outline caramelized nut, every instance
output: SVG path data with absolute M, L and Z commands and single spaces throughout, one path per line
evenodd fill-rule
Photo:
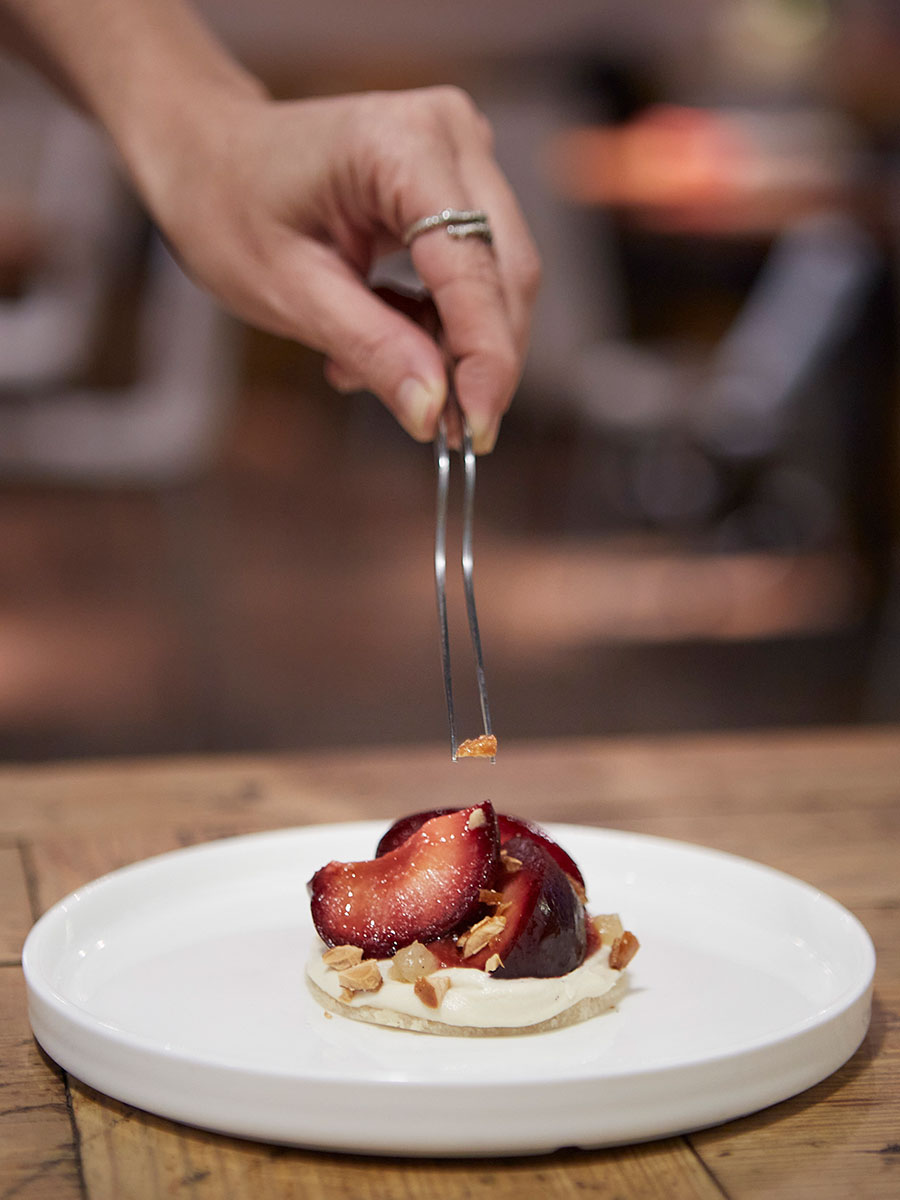
M 503 893 L 501 892 L 489 889 L 481 889 L 479 892 L 479 901 L 484 904 L 495 906 L 502 903 Z
M 457 758 L 470 757 L 495 757 L 497 752 L 497 738 L 493 735 L 482 734 L 472 739 L 467 739 L 457 746 Z
M 450 987 L 450 980 L 444 976 L 432 976 L 418 979 L 415 983 L 414 990 L 417 997 L 429 1008 L 434 1009 L 439 1008 L 442 1001 Z
M 485 947 L 496 936 L 503 931 L 506 925 L 505 917 L 494 914 L 478 922 L 458 939 L 457 944 L 464 958 L 471 957 Z
M 362 960 L 363 952 L 361 948 L 350 945 L 341 945 L 333 947 L 325 952 L 322 957 L 323 963 L 334 970 L 342 971 L 356 965 Z
M 495 953 L 490 957 L 485 964 L 484 970 L 488 973 L 492 973 L 503 965 L 499 954 Z
M 610 949 L 609 960 L 609 965 L 612 969 L 623 970 L 633 958 L 639 949 L 639 941 L 631 932 L 626 931 L 614 940 Z
M 344 990 L 351 993 L 359 991 L 373 992 L 379 990 L 383 983 L 383 979 L 377 962 L 371 959 L 363 961 L 339 974 L 339 982 Z

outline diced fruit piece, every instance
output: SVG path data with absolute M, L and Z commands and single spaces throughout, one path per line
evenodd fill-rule
M 318 933 L 327 945 L 354 945 L 360 947 L 366 957 L 386 957 L 414 941 L 426 942 L 449 934 L 478 909 L 480 890 L 491 887 L 497 871 L 499 847 L 496 817 L 489 801 L 471 808 L 458 810 L 429 819 L 394 849 L 369 862 L 331 862 L 317 872 L 309 882 L 312 918 Z
M 525 819 L 498 813 L 497 816 L 501 846 L 505 846 L 512 837 L 524 836 L 542 846 L 566 873 L 570 875 L 582 892 L 582 899 L 585 887 L 584 879 L 577 865 L 564 849 L 538 824 Z M 381 838 L 376 851 L 379 856 L 396 848 L 427 820 L 455 810 L 440 808 L 411 814 L 396 821 Z
M 611 914 L 599 914 L 593 917 L 593 922 L 602 945 L 609 945 L 622 935 L 625 931 L 619 914 L 613 913 Z
M 462 935 L 457 951 L 459 965 L 485 969 L 488 962 L 499 956 L 501 964 L 491 971 L 495 978 L 548 977 L 562 976 L 580 965 L 585 958 L 587 942 L 584 908 L 569 877 L 543 847 L 526 836 L 515 836 L 505 848 L 522 866 L 506 876 L 502 886 L 503 900 L 497 907 L 497 932 L 473 954 L 467 955 L 466 934 Z M 442 961 L 447 962 L 446 948 L 431 947 Z M 485 927 L 480 921 L 474 930 Z
M 424 945 L 417 941 L 400 949 L 394 954 L 389 972 L 390 979 L 402 982 L 412 983 L 432 973 L 440 967 L 439 959 Z

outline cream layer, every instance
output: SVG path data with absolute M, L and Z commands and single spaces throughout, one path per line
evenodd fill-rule
M 438 1009 L 428 1007 L 416 996 L 413 985 L 388 978 L 391 959 L 377 961 L 384 982 L 378 991 L 356 992 L 346 1002 L 348 1006 L 379 1008 L 454 1026 L 481 1028 L 513 1028 L 531 1026 L 556 1016 L 584 999 L 600 997 L 610 991 L 621 978 L 622 973 L 608 966 L 609 947 L 601 947 L 578 968 L 564 976 L 548 978 L 495 979 L 484 971 L 470 968 L 443 968 L 430 977 L 447 977 L 451 984 Z M 321 961 L 326 947 L 317 939 L 307 964 L 307 974 L 316 985 L 336 1000 L 340 1000 L 342 991 L 338 972 Z

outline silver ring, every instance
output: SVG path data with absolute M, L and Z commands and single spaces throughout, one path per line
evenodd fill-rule
M 410 225 L 403 235 L 403 245 L 408 246 L 420 235 L 440 228 L 444 229 L 449 236 L 458 239 L 477 237 L 489 244 L 493 241 L 487 213 L 480 210 L 456 210 L 447 208 L 436 214 L 419 219 Z

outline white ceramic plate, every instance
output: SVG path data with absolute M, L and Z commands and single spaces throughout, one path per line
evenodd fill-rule
M 724 1121 L 792 1096 L 832 1073 L 852 1055 L 868 1030 L 874 950 L 860 923 L 832 899 L 801 882 L 752 862 L 687 844 L 631 834 L 567 826 L 550 827 L 584 870 L 594 911 L 619 911 L 642 945 L 630 968 L 631 989 L 619 1009 L 572 1028 L 519 1038 L 439 1038 L 327 1018 L 305 989 L 303 966 L 315 935 L 309 917 L 305 882 L 325 861 L 370 857 L 385 824 L 363 823 L 265 833 L 172 852 L 107 875 L 57 903 L 32 929 L 23 952 L 32 1028 L 47 1053 L 76 1077 L 108 1095 L 165 1117 L 232 1134 L 310 1147 L 383 1154 L 468 1155 L 535 1153 L 570 1145 L 592 1147 L 661 1137 Z

